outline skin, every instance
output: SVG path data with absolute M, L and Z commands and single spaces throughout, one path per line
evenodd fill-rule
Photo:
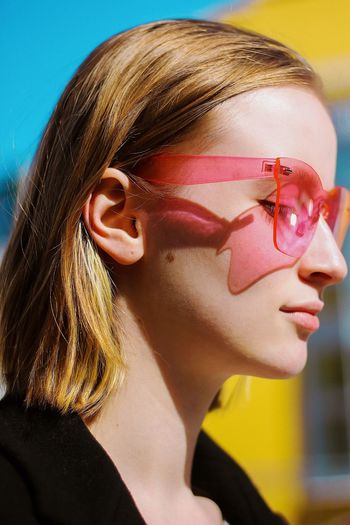
M 190 482 L 193 455 L 202 422 L 214 396 L 226 379 L 236 373 L 275 378 L 292 377 L 303 369 L 307 356 L 307 343 L 310 333 L 288 320 L 279 309 L 284 305 L 320 300 L 326 287 L 340 283 L 347 275 L 347 265 L 326 222 L 321 217 L 312 241 L 304 255 L 283 265 L 271 265 L 270 270 L 242 291 L 233 294 L 227 282 L 234 253 L 227 248 L 218 254 L 210 243 L 198 242 L 198 231 L 181 222 L 162 220 L 162 209 L 149 213 L 135 205 L 134 188 L 125 173 L 108 167 L 99 186 L 84 206 L 84 220 L 97 245 L 115 264 L 115 277 L 119 292 L 117 300 L 125 332 L 124 343 L 129 369 L 126 381 L 120 391 L 109 399 L 100 415 L 88 428 L 115 463 L 146 522 L 155 525 L 221 524 L 221 512 L 214 502 L 193 495 Z M 224 102 L 206 117 L 207 133 L 214 139 L 204 147 L 198 135 L 188 136 L 185 142 L 170 148 L 168 152 L 197 154 L 266 157 L 286 156 L 304 160 L 318 172 L 327 191 L 334 186 L 337 144 L 335 131 L 328 113 L 314 93 L 307 88 L 284 86 L 257 89 Z M 258 204 L 258 185 L 242 181 L 216 184 L 178 187 L 179 204 L 193 203 L 200 210 L 207 210 L 218 224 L 228 224 L 243 211 Z M 256 259 L 256 241 L 247 235 L 246 255 Z

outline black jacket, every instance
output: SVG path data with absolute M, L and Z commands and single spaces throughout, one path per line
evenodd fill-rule
M 24 408 L 20 399 L 7 395 L 0 401 L 0 525 L 146 525 L 132 497 L 110 457 L 90 432 L 77 413 L 63 416 L 54 408 Z M 225 519 L 232 525 L 282 525 L 286 522 L 269 509 L 248 477 L 235 461 L 216 444 L 205 432 L 201 430 L 195 452 L 192 474 L 192 489 L 195 494 L 208 496 L 218 504 Z

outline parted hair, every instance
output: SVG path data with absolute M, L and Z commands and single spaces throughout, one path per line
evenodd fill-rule
M 63 413 L 75 411 L 86 418 L 95 418 L 109 395 L 121 386 L 127 372 L 127 355 L 123 343 L 122 329 L 115 300 L 119 288 L 108 265 L 84 226 L 82 208 L 107 167 L 112 166 L 122 170 L 130 176 L 147 198 L 162 198 L 167 190 L 142 180 L 142 174 L 133 175 L 132 171 L 138 162 L 179 142 L 189 133 L 194 132 L 204 116 L 217 105 L 232 97 L 260 87 L 286 85 L 307 86 L 322 96 L 321 81 L 307 62 L 294 51 L 281 43 L 260 34 L 219 22 L 193 19 L 172 19 L 143 24 L 117 34 L 100 44 L 80 65 L 62 94 L 44 131 L 30 169 L 20 184 L 13 216 L 13 227 L 2 258 L 0 270 L 0 359 L 2 379 L 6 392 L 24 396 L 26 406 L 51 404 Z

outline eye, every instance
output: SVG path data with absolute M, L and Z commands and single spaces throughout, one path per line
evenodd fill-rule
M 275 207 L 275 203 L 271 201 L 266 200 L 262 200 L 258 202 L 263 206 L 264 210 L 265 209 L 269 216 L 274 217 Z
M 268 222 L 272 222 L 274 218 L 274 216 L 276 204 L 275 202 L 264 199 L 265 200 L 261 200 L 258 202 L 262 205 L 266 212 L 266 217 L 268 221 Z M 280 204 L 279 207 L 279 217 L 284 218 L 288 217 L 291 213 L 291 208 L 285 205 Z

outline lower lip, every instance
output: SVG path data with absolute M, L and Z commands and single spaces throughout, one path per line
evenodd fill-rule
M 308 330 L 312 332 L 318 330 L 320 326 L 320 322 L 317 316 L 306 312 L 297 311 L 293 312 L 288 312 L 282 311 L 282 313 L 286 315 L 292 321 Z

